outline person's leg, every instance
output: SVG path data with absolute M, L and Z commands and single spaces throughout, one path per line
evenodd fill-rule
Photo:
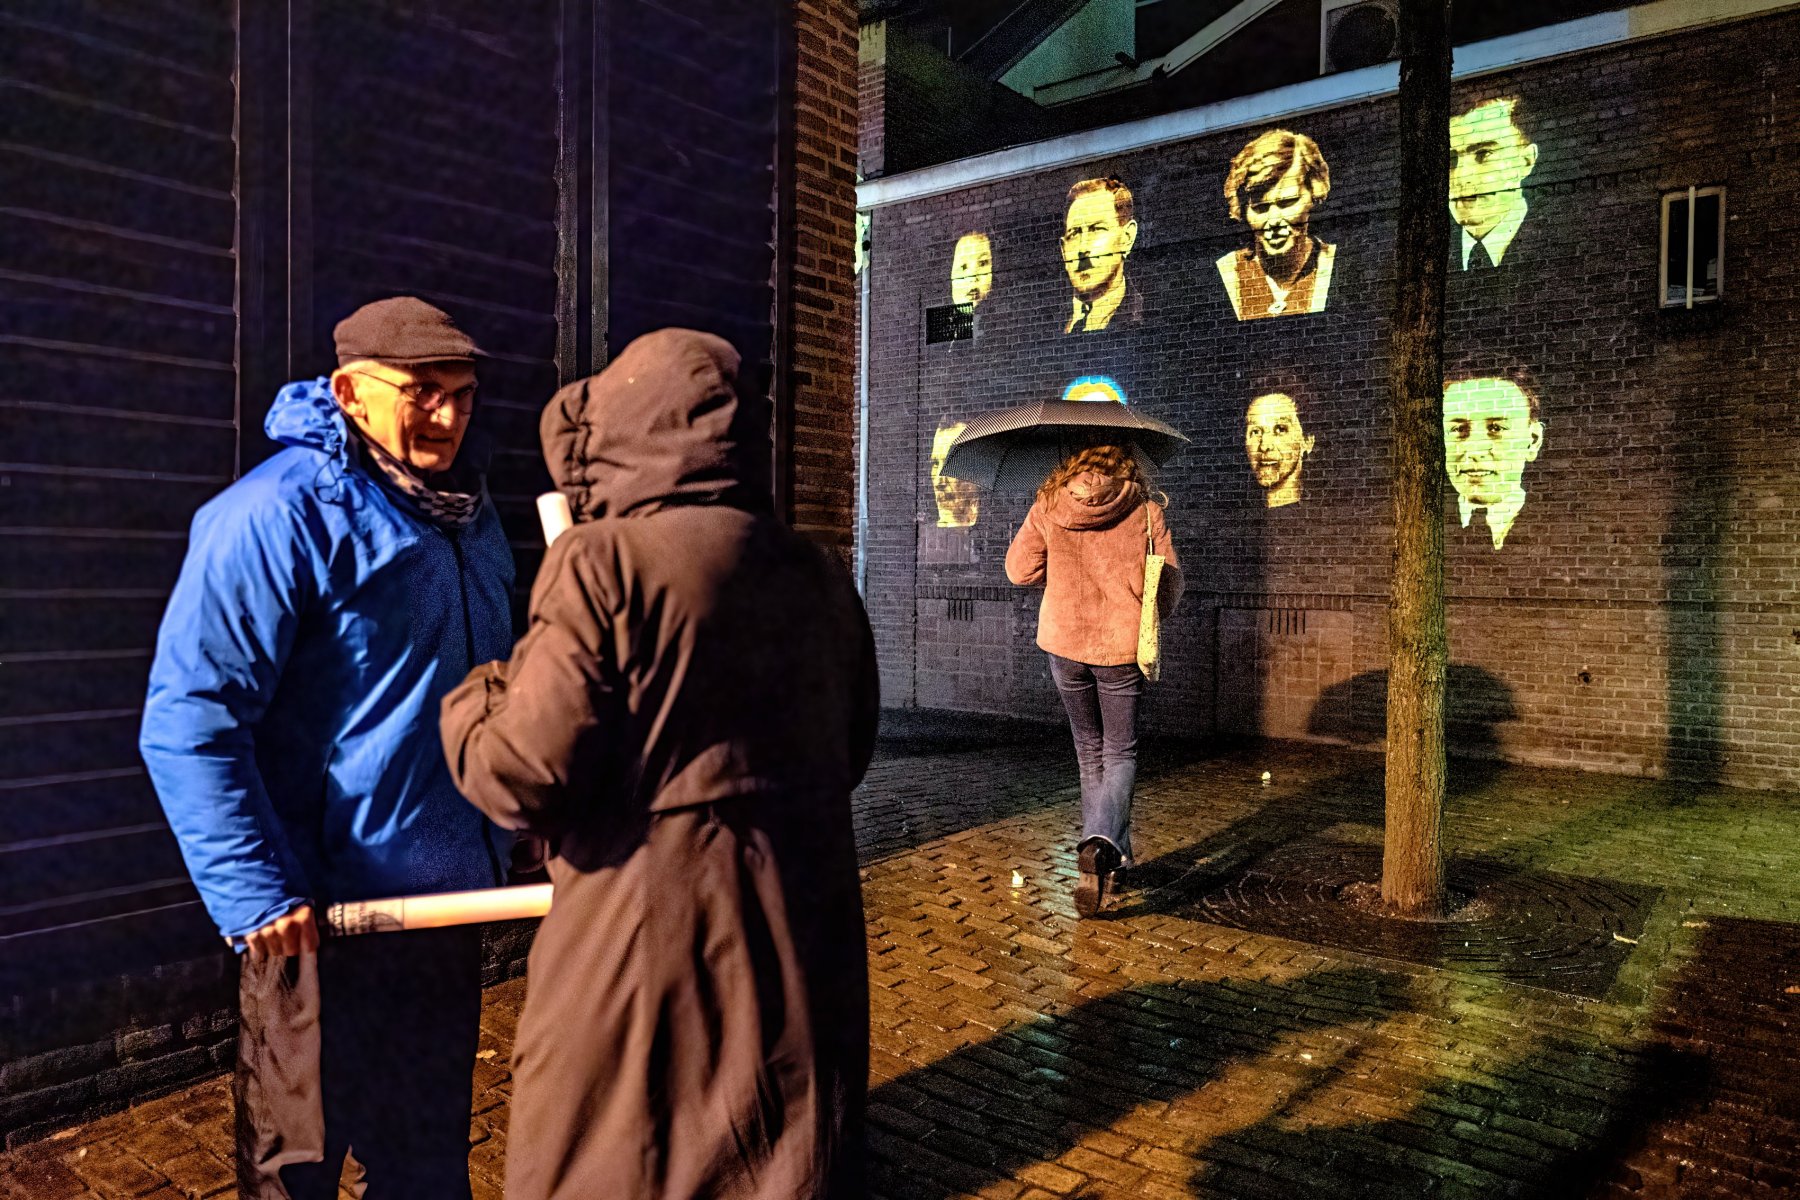
M 1087 665 L 1053 655 L 1048 655 L 1051 674 L 1068 716 L 1076 755 L 1081 789 L 1082 818 L 1084 834 L 1090 819 L 1090 808 L 1097 803 L 1103 782 L 1102 773 L 1103 744 L 1101 715 L 1092 671 Z
M 351 1153 L 363 1169 L 368 1200 L 466 1200 L 471 1194 L 468 1165 L 472 1081 L 481 1012 L 480 933 L 478 926 L 362 936 L 357 967 L 359 1047 L 357 1067 L 364 1102 L 349 1136 Z
M 240 1195 L 257 1200 L 333 1200 L 347 1147 L 340 1095 L 329 1086 L 331 1078 L 323 1063 L 323 995 L 321 955 L 240 960 L 240 1022 L 237 1060 L 233 1075 L 236 1127 L 236 1168 Z M 328 965 L 332 953 L 326 949 L 322 954 Z
M 1097 823 L 1083 833 L 1106 837 L 1118 850 L 1124 866 L 1133 862 L 1130 823 L 1137 765 L 1136 713 L 1146 680 L 1136 664 L 1093 668 L 1102 727 L 1103 787 L 1096 807 Z

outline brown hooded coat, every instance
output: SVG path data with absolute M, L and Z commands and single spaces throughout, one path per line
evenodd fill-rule
M 1041 498 L 1036 499 L 1006 552 L 1005 567 L 1009 580 L 1016 585 L 1045 585 L 1039 618 L 1037 645 L 1050 654 L 1093 666 L 1117 666 L 1137 661 L 1147 545 L 1145 512 L 1156 549 L 1166 560 L 1157 595 L 1159 619 L 1174 610 L 1183 589 L 1182 574 L 1161 507 L 1146 498 L 1141 487 L 1090 470 L 1068 481 L 1048 509 Z
M 552 836 L 555 900 L 531 950 L 528 993 L 516 1043 L 506 1188 L 509 1199 L 859 1198 L 869 1029 L 864 934 L 849 798 L 871 755 L 878 707 L 872 634 L 846 573 L 769 511 L 767 404 L 740 399 L 734 384 L 738 356 L 716 336 L 667 329 L 636 340 L 601 374 L 561 389 L 541 421 L 546 462 L 578 518 L 548 552 L 532 592 L 530 627 L 508 663 L 482 667 L 443 702 L 443 735 L 452 771 L 464 794 L 499 824 Z

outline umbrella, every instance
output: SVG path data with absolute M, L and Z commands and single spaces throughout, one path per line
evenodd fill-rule
M 973 417 L 948 451 L 940 473 L 990 489 L 1035 488 L 1068 456 L 1088 446 L 1108 443 L 1126 445 L 1149 464 L 1160 466 L 1190 439 L 1169 426 L 1117 402 L 1071 401 L 1055 400 L 989 412 Z

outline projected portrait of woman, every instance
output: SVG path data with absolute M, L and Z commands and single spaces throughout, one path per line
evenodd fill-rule
M 952 303 L 972 311 L 991 293 L 993 286 L 993 254 L 989 237 L 985 232 L 973 231 L 961 236 L 956 243 L 952 256 L 951 285 Z
M 1060 251 L 1072 292 L 1071 309 L 1063 327 L 1064 334 L 1105 330 L 1114 319 L 1137 320 L 1142 298 L 1129 292 L 1126 265 L 1138 233 L 1132 194 L 1122 181 L 1110 177 L 1082 180 L 1069 189 Z
M 1220 257 L 1215 263 L 1239 321 L 1299 313 L 1316 313 L 1326 309 L 1337 247 L 1310 236 L 1310 220 L 1314 210 L 1330 194 L 1330 170 L 1318 146 L 1309 136 L 1276 129 L 1259 136 L 1243 148 L 1231 162 L 1223 190 L 1231 220 L 1245 224 L 1250 246 Z
M 1537 396 L 1508 378 L 1466 378 L 1445 387 L 1443 413 L 1447 473 L 1458 497 L 1461 526 L 1469 529 L 1477 513 L 1481 514 L 1495 550 L 1501 549 L 1528 499 L 1522 481 L 1525 467 L 1538 458 L 1544 440 L 1544 426 Z
M 930 460 L 930 471 L 938 528 L 966 528 L 974 525 L 978 519 L 979 503 L 978 488 L 941 472 L 951 445 L 967 426 L 965 422 L 952 422 L 947 420 L 940 423 L 933 438 Z
M 1246 412 L 1244 438 L 1246 455 L 1254 478 L 1263 492 L 1265 507 L 1276 508 L 1298 503 L 1302 498 L 1302 476 L 1305 460 L 1314 448 L 1315 438 L 1305 432 L 1299 402 L 1288 392 L 1271 392 L 1254 398 Z
M 1530 208 L 1521 188 L 1537 164 L 1539 149 L 1525 128 L 1525 116 L 1519 96 L 1507 96 L 1484 101 L 1453 117 L 1448 125 L 1451 148 L 1450 209 L 1460 228 L 1460 264 L 1465 272 L 1502 266 L 1524 224 Z

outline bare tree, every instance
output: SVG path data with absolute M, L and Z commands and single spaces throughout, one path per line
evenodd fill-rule
M 1401 916 L 1441 916 L 1447 900 L 1441 826 L 1446 775 L 1444 710 L 1447 658 L 1444 606 L 1444 446 L 1442 426 L 1444 299 L 1450 235 L 1448 196 L 1451 51 L 1448 0 L 1401 0 L 1399 11 L 1400 79 L 1398 99 L 1401 160 L 1390 384 L 1394 419 L 1393 454 L 1394 553 L 1390 603 L 1386 778 L 1386 824 L 1382 889 L 1384 905 Z

